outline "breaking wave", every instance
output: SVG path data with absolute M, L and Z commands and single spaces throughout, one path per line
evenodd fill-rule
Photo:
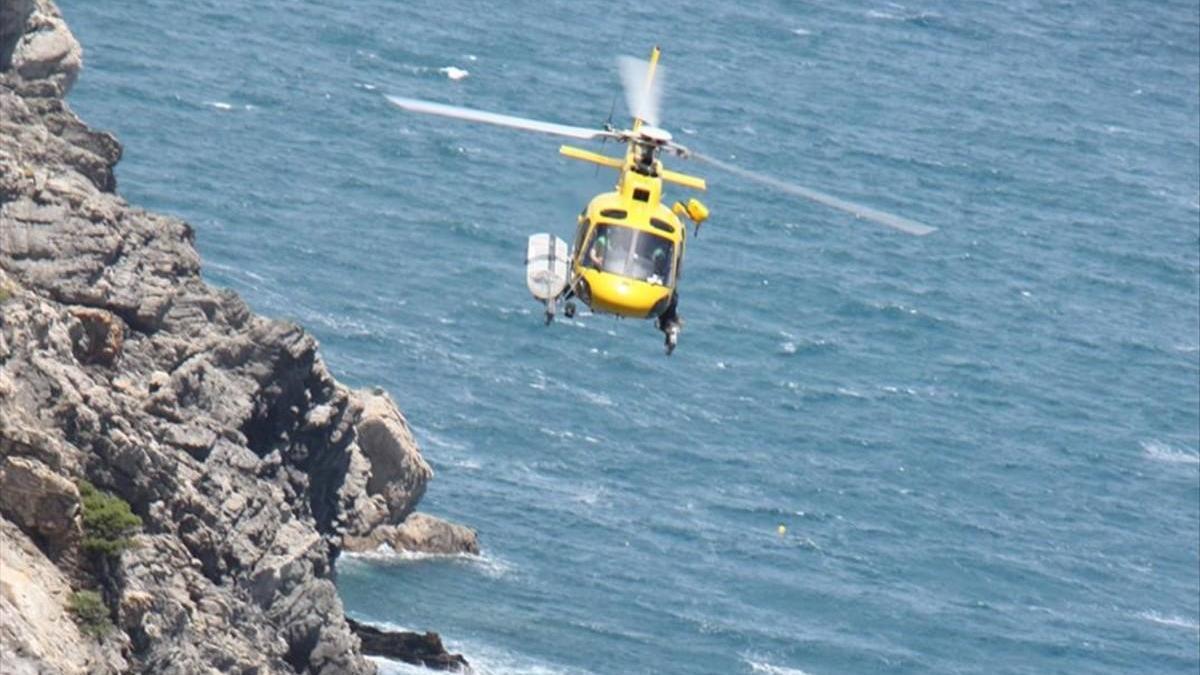
M 341 552 L 341 559 L 364 564 L 399 565 L 427 564 L 440 562 L 466 566 L 476 569 L 491 577 L 502 577 L 512 572 L 513 566 L 508 562 L 483 554 L 456 553 L 448 554 L 422 552 L 402 550 L 397 551 L 386 544 L 382 544 L 372 551 L 352 552 Z
M 1153 440 L 1141 443 L 1142 449 L 1149 458 L 1159 462 L 1186 464 L 1195 464 L 1200 465 L 1200 453 L 1186 448 L 1178 448 L 1164 442 Z
M 1145 611 L 1138 614 L 1139 618 L 1161 625 L 1185 629 L 1195 632 L 1200 633 L 1200 623 L 1194 620 L 1178 616 L 1165 616 L 1153 611 Z

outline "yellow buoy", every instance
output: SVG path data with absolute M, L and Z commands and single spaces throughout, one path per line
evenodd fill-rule
M 779 524 L 781 525 L 778 525 L 777 531 L 780 536 L 785 536 L 787 532 L 787 527 L 783 524 Z

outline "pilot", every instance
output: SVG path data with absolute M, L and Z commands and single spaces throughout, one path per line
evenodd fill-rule
M 599 234 L 595 239 L 592 246 L 589 250 L 588 255 L 588 260 L 591 265 L 597 269 L 603 269 L 604 261 L 607 250 L 607 237 L 603 234 Z
M 653 271 L 652 278 L 657 278 L 656 282 L 665 285 L 669 276 L 670 266 L 670 258 L 666 250 L 663 246 L 657 246 L 652 253 Z

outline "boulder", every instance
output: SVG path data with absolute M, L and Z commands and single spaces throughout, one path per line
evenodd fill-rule
M 52 3 L 39 3 L 39 7 L 27 20 L 26 31 L 16 44 L 11 56 L 11 64 L 19 75 L 27 80 L 49 79 L 54 81 L 60 96 L 66 94 L 74 83 L 82 65 L 82 49 Z
M 433 476 L 433 471 L 421 454 L 407 422 L 387 393 L 380 390 L 354 392 L 353 396 L 361 406 L 362 412 L 356 426 L 358 445 L 370 465 L 370 476 L 366 485 L 368 495 L 380 495 L 387 510 L 387 522 L 398 523 L 411 513 L 425 492 L 427 483 Z
M 343 549 L 351 551 L 372 551 L 385 544 L 395 550 L 448 555 L 463 554 L 476 554 L 480 552 L 476 533 L 472 529 L 415 511 L 399 525 L 381 525 L 362 537 L 346 537 L 343 541 Z

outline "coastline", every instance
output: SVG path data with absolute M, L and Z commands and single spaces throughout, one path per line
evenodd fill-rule
M 117 139 L 80 121 L 64 100 L 83 66 L 83 51 L 52 0 L 16 0 L 0 9 L 0 552 L 0 660 L 20 672 L 172 672 L 225 671 L 369 673 L 376 671 L 347 620 L 332 580 L 338 552 L 382 543 L 428 550 L 478 550 L 473 531 L 414 511 L 433 475 L 396 404 L 382 390 L 352 391 L 328 373 L 313 337 L 295 324 L 258 317 L 235 292 L 206 285 L 191 226 L 180 220 L 137 209 L 117 195 L 114 168 L 123 151 Z M 89 554 L 90 523 L 81 492 L 85 483 L 123 503 L 140 523 L 113 554 Z M 99 639 L 88 636 L 73 603 L 84 591 L 98 594 L 111 625 Z

